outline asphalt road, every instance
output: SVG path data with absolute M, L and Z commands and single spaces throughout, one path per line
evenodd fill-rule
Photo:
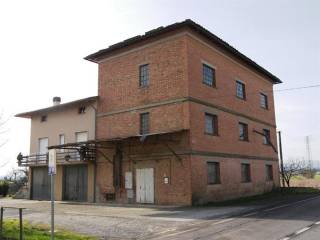
M 203 223 L 197 223 L 192 226 L 178 229 L 173 232 L 168 232 L 152 238 L 157 240 L 164 239 L 172 240 L 177 239 L 218 240 L 283 240 L 297 239 L 316 240 L 320 240 L 320 196 L 316 196 L 308 199 L 303 200 L 293 203 L 289 203 L 257 211 L 234 217 L 224 218 L 225 219 L 207 221 Z

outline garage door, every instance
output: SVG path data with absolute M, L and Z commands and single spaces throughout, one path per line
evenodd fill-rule
M 39 200 L 50 200 L 50 177 L 48 174 L 48 168 L 46 167 L 34 167 L 36 168 L 32 168 L 32 199 Z
M 75 201 L 87 201 L 87 165 L 75 165 L 73 166 L 65 166 L 64 171 L 64 200 Z

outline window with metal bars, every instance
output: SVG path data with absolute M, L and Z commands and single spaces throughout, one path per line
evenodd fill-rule
M 141 113 L 140 116 L 140 134 L 143 135 L 148 134 L 149 132 L 149 126 L 150 128 L 149 119 L 149 113 Z
M 236 81 L 236 94 L 238 98 L 245 100 L 246 98 L 245 84 L 239 81 Z
M 203 83 L 211 87 L 215 87 L 216 83 L 215 82 L 215 69 L 205 64 L 203 64 Z
M 146 65 L 141 65 L 139 68 L 139 86 L 142 87 L 147 87 L 149 84 L 149 64 L 144 64 Z

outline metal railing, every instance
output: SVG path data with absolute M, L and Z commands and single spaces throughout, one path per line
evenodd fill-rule
M 64 150 L 58 149 L 57 152 L 57 164 L 61 164 L 72 163 L 83 161 L 95 161 L 96 157 L 96 151 L 93 149 L 84 149 Z M 18 165 L 24 167 L 22 166 L 27 166 L 48 165 L 48 155 L 47 153 L 43 154 L 33 154 L 25 156 L 19 155 L 17 159 L 18 159 Z

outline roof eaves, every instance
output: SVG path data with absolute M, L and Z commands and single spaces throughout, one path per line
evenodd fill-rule
M 31 118 L 32 115 L 43 113 L 48 113 L 48 112 L 60 110 L 66 107 L 72 106 L 78 104 L 88 102 L 93 102 L 97 100 L 98 98 L 98 96 L 92 96 L 94 97 L 90 97 L 73 101 L 64 103 L 58 105 L 40 109 L 26 112 L 16 114 L 15 117 L 27 118 Z
M 152 37 L 177 29 L 184 27 L 189 27 L 193 30 L 202 35 L 230 53 L 234 55 L 259 72 L 271 79 L 274 84 L 281 83 L 283 82 L 280 79 L 268 71 L 246 56 L 233 47 L 229 44 L 206 29 L 200 25 L 196 23 L 190 19 L 188 19 L 182 22 L 175 23 L 165 27 L 161 27 L 151 30 L 147 32 L 143 35 L 139 35 L 134 37 L 112 45 L 105 49 L 100 50 L 96 52 L 85 57 L 84 59 L 90 61 L 97 63 L 107 54 L 120 49 L 139 42 Z

